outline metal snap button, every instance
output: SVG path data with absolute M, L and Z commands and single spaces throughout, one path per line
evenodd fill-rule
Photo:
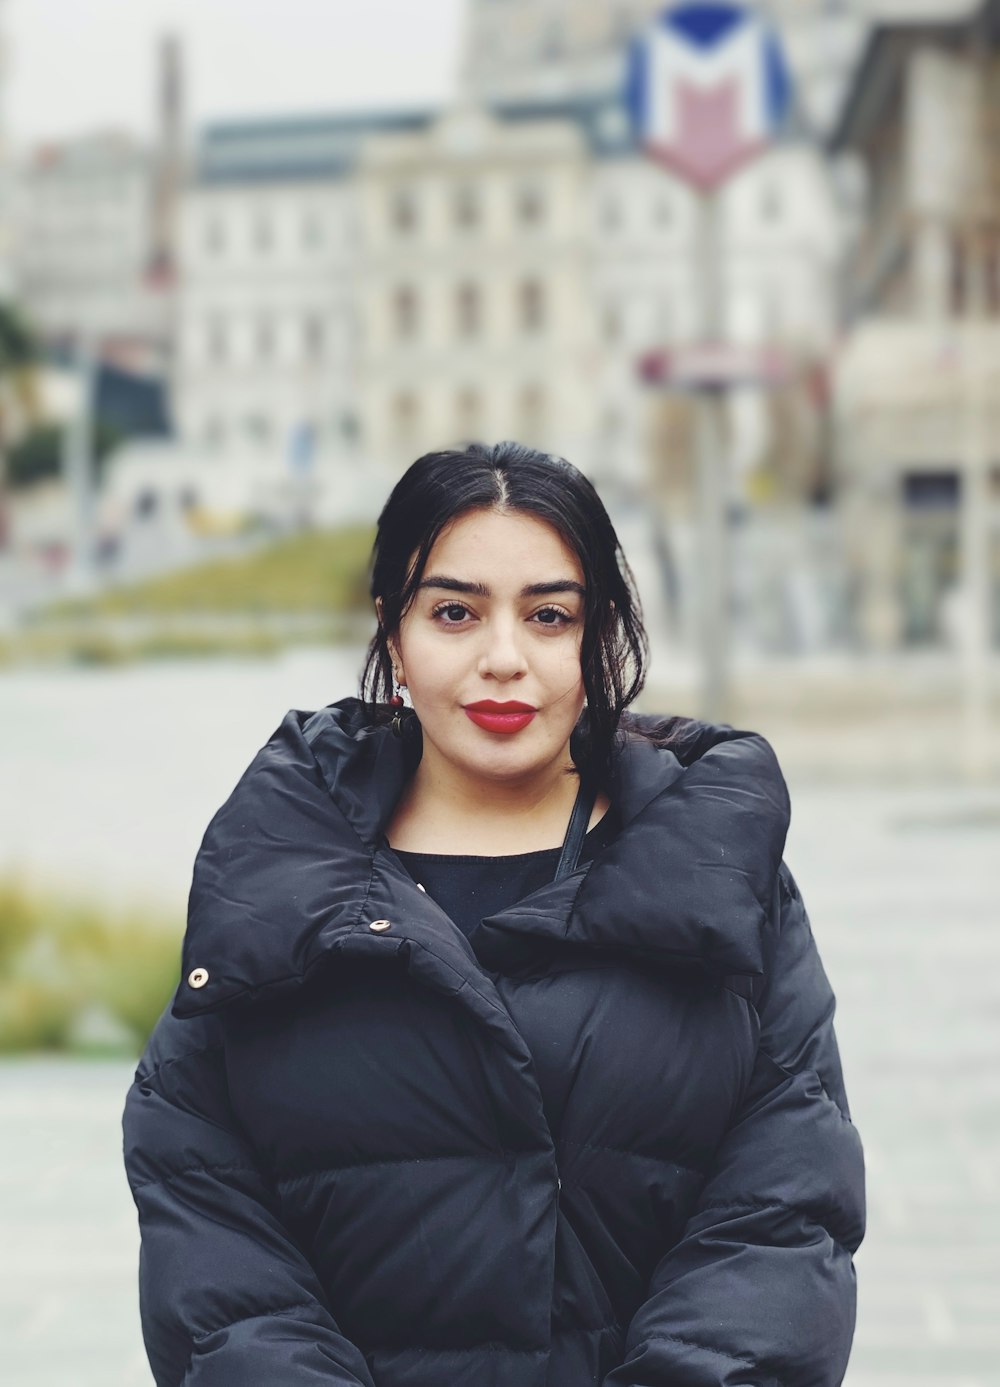
M 209 979 L 209 972 L 205 969 L 200 967 L 192 970 L 188 977 L 188 983 L 192 988 L 199 989 L 205 985 Z
M 391 927 L 391 921 L 384 919 L 372 921 L 369 925 L 369 929 L 373 931 L 380 932 L 387 930 Z
M 426 894 L 426 889 L 423 884 L 418 882 L 417 885 L 417 889 L 422 892 Z

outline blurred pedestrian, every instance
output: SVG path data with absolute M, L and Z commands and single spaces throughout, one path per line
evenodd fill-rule
M 141 1306 L 147 1349 L 159 1387 L 584 1387 L 833 1387 L 845 1373 L 854 1320 L 853 1254 L 863 1234 L 862 1164 L 832 1030 L 833 1001 L 795 882 L 781 860 L 789 813 L 786 789 L 770 746 L 753 732 L 627 711 L 643 686 L 645 637 L 630 572 L 605 509 L 588 481 L 569 463 L 508 442 L 422 456 L 397 483 L 380 517 L 370 582 L 377 623 L 358 697 L 287 716 L 211 823 L 196 861 L 180 987 L 143 1055 L 125 1112 L 126 1161 L 142 1229 Z

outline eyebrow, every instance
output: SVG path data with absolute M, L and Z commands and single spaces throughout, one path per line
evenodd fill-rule
M 417 590 L 436 589 L 488 598 L 492 595 L 489 589 L 484 583 L 470 582 L 442 575 L 432 575 L 421 580 Z M 575 593 L 582 598 L 586 595 L 584 586 L 574 580 L 561 579 L 556 581 L 530 584 L 521 589 L 520 596 L 525 597 L 553 595 L 564 593 Z

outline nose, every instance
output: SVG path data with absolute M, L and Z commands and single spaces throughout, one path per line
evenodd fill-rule
M 517 617 L 497 616 L 483 624 L 483 644 L 478 664 L 478 671 L 481 677 L 494 679 L 501 682 L 523 677 L 527 670 L 527 663 L 521 639 L 521 625 Z

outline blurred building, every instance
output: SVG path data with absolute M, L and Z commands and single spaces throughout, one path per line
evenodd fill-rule
M 44 341 L 60 347 L 86 341 L 101 357 L 141 372 L 163 372 L 169 360 L 174 333 L 173 302 L 176 215 L 184 171 L 180 54 L 175 40 L 166 39 L 160 49 L 156 101 L 158 136 L 152 147 L 121 131 L 98 132 L 34 149 L 19 171 L 17 196 L 16 275 L 20 305 Z
M 462 70 L 466 87 L 488 102 L 543 102 L 601 96 L 621 88 L 626 47 L 638 27 L 667 7 L 663 0 L 508 0 L 501 6 L 494 0 L 467 0 L 468 34 Z M 821 128 L 831 119 L 843 85 L 856 58 L 873 0 L 767 0 L 757 6 L 779 26 L 809 123 Z
M 177 360 L 173 383 L 177 427 L 184 441 L 218 451 L 286 456 L 291 449 L 353 450 L 360 435 L 361 301 L 363 297 L 360 191 L 356 174 L 362 141 L 377 132 L 424 128 L 428 119 L 420 113 L 378 113 L 368 116 L 230 122 L 209 127 L 200 136 L 192 182 L 186 190 L 181 221 Z
M 51 338 L 86 335 L 108 348 L 165 364 L 181 449 L 305 478 L 323 461 L 369 483 L 373 498 L 418 451 L 470 438 L 515 436 L 574 457 L 632 519 L 632 553 L 644 552 L 659 574 L 644 584 L 673 592 L 682 628 L 691 628 L 697 561 L 693 411 L 686 383 L 672 373 L 673 354 L 702 340 L 697 268 L 704 256 L 695 195 L 680 179 L 636 151 L 623 100 L 628 41 L 661 6 L 651 0 L 468 0 L 460 98 L 451 109 L 224 122 L 200 131 L 189 168 L 184 157 L 182 74 L 178 49 L 168 41 L 161 52 L 155 149 L 104 136 L 43 152 L 26 172 L 22 275 L 27 308 Z M 750 627 L 768 647 L 792 648 L 824 639 L 824 619 L 802 589 L 817 585 L 817 529 L 830 488 L 826 375 L 837 332 L 837 273 L 844 223 L 814 134 L 844 83 L 862 26 L 854 4 L 771 0 L 801 88 L 796 121 L 787 136 L 727 184 L 720 196 L 718 278 L 724 341 L 765 361 L 779 388 L 737 388 L 727 404 L 732 508 L 744 517 L 739 543 L 754 550 Z M 642 365 L 652 353 L 667 364 L 653 387 Z
M 844 279 L 845 339 L 837 370 L 838 456 L 862 626 L 872 646 L 958 638 L 971 596 L 970 583 L 993 584 L 993 621 L 1000 603 L 1000 45 L 999 0 L 971 5 L 939 5 L 936 17 L 923 6 L 919 17 L 883 22 L 873 29 L 830 140 L 832 152 L 860 160 L 868 190 L 866 214 L 846 261 Z M 971 549 L 993 576 L 976 579 L 968 567 Z
M 12 294 L 14 283 L 12 221 L 13 212 L 11 159 L 6 130 L 5 108 L 7 62 L 7 47 L 4 29 L 4 0 L 0 0 L 0 298 L 6 298 Z
M 370 453 L 399 469 L 424 449 L 473 438 L 515 436 L 535 445 L 578 455 L 593 434 L 597 370 L 588 209 L 591 155 L 579 123 L 564 115 L 539 121 L 502 118 L 468 103 L 446 113 L 422 131 L 374 136 L 367 141 L 359 172 L 362 240 L 361 307 L 366 330 L 360 361 L 365 442 Z
M 225 122 L 201 132 L 180 215 L 172 407 L 183 447 L 236 459 L 269 459 L 277 473 L 320 466 L 367 479 L 373 499 L 419 451 L 472 438 L 514 436 L 575 458 L 611 496 L 649 590 L 672 591 L 678 628 L 691 628 L 697 564 L 692 406 L 684 384 L 668 377 L 651 389 L 640 370 L 645 357 L 695 343 L 701 335 L 697 281 L 702 250 L 694 194 L 681 180 L 635 151 L 624 103 L 624 64 L 629 39 L 660 6 L 600 0 L 503 5 L 469 0 L 461 92 L 452 109 Z M 781 390 L 736 390 L 728 406 L 733 503 L 757 519 L 742 535 L 757 550 L 754 605 L 763 642 L 788 648 L 820 637 L 806 632 L 788 592 L 819 552 L 813 524 L 788 524 L 788 513 L 807 517 L 828 489 L 825 368 L 836 334 L 835 293 L 841 222 L 822 155 L 811 137 L 811 96 L 790 135 L 731 182 L 721 196 L 720 282 L 726 340 L 780 362 Z M 787 26 L 809 92 L 843 75 L 858 27 L 855 11 L 787 2 L 774 5 Z M 652 485 L 671 533 L 647 502 Z
M 303 420 L 320 436 L 361 437 L 367 455 L 399 460 L 425 442 L 477 433 L 524 433 L 613 473 L 637 463 L 638 360 L 642 353 L 698 336 L 692 269 L 699 252 L 689 189 L 634 151 L 622 103 L 624 59 L 628 38 L 659 6 L 606 1 L 496 5 L 469 0 L 462 100 L 456 110 L 410 117 L 390 113 L 300 121 L 230 122 L 203 132 L 183 217 L 177 409 L 181 430 L 190 441 L 282 447 Z M 733 181 L 723 208 L 728 331 L 740 341 L 785 345 L 799 361 L 823 356 L 833 337 L 837 220 L 822 162 L 803 132 Z
M 701 340 L 699 269 L 703 254 L 696 195 L 683 181 L 636 150 L 623 100 L 627 41 L 660 5 L 599 3 L 494 4 L 470 0 L 461 102 L 423 130 L 369 138 L 362 158 L 364 346 L 360 361 L 365 449 L 397 467 L 426 447 L 472 436 L 517 436 L 574 457 L 617 502 L 619 524 L 632 511 L 630 552 L 647 555 L 645 589 L 673 590 L 676 627 L 691 632 L 697 565 L 694 408 L 687 383 L 667 369 L 652 389 L 640 369 L 651 352 L 664 358 Z M 734 390 L 728 406 L 733 504 L 755 518 L 740 540 L 755 550 L 754 639 L 787 648 L 822 639 L 827 622 L 818 605 L 789 591 L 821 585 L 811 503 L 827 498 L 826 368 L 837 331 L 836 294 L 842 224 L 825 161 L 802 110 L 792 133 L 728 184 L 720 194 L 719 283 L 725 340 L 778 365 L 781 389 Z M 814 26 L 798 57 L 818 57 L 822 34 Z M 666 527 L 648 505 L 649 492 L 661 498 Z M 843 79 L 845 58 L 826 65 Z
M 21 177 L 22 214 L 19 238 L 19 287 L 22 305 L 39 332 L 51 340 L 74 339 L 81 336 L 131 348 L 159 335 L 157 305 L 145 285 L 150 233 L 150 171 L 147 153 L 125 134 L 107 133 L 36 150 Z

